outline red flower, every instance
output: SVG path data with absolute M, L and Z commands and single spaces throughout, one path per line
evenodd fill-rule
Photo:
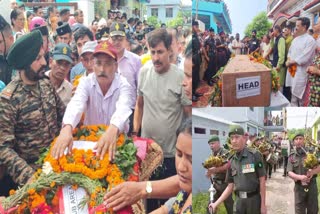
M 32 211 L 32 214 L 47 214 L 52 213 L 52 208 L 48 205 L 45 203 L 43 203 L 41 204 Z
M 126 206 L 126 207 L 115 213 L 120 214 L 133 214 L 133 211 L 131 206 Z

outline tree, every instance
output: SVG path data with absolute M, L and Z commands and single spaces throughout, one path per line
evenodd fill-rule
M 312 130 L 311 128 L 307 128 L 307 130 L 306 130 L 303 128 L 299 129 L 292 129 L 288 130 L 288 136 L 289 140 L 292 140 L 295 134 L 299 132 L 304 132 L 306 137 L 306 135 L 311 138 L 312 138 Z
M 107 5 L 106 1 L 95 0 L 94 3 L 94 9 L 95 15 L 99 15 L 99 17 L 107 17 Z
M 252 22 L 248 24 L 245 30 L 245 35 L 251 37 L 251 34 L 252 30 L 256 30 L 257 32 L 257 37 L 259 40 L 262 36 L 267 34 L 269 29 L 272 27 L 272 23 L 268 21 L 267 15 L 266 12 L 262 12 L 253 18 Z
M 155 28 L 159 28 L 161 25 L 161 24 L 158 20 L 158 18 L 154 16 L 151 16 L 147 18 L 147 22 L 149 25 L 153 25 Z
M 184 25 L 184 21 L 182 12 L 180 10 L 177 15 L 174 19 L 169 20 L 166 25 L 168 26 L 166 27 L 174 28 L 178 26 L 179 25 L 183 26 Z

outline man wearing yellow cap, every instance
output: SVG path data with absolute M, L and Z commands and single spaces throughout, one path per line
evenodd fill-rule
M 42 47 L 42 36 L 39 30 L 23 36 L 13 44 L 9 51 L 7 58 L 8 64 L 18 71 L 16 78 L 10 82 L 0 95 L 0 164 L 6 166 L 6 176 L 11 177 L 16 184 L 23 185 L 31 178 L 38 166 L 35 163 L 39 157 L 41 149 L 49 146 L 52 141 L 57 135 L 60 129 L 63 115 L 65 110 L 65 106 L 51 84 L 49 80 L 44 77 L 46 62 L 44 58 L 44 51 Z M 15 186 L 10 188 L 17 188 Z

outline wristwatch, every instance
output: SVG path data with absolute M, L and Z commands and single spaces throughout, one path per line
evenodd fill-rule
M 147 197 L 148 199 L 151 195 L 152 191 L 152 185 L 150 181 L 147 181 L 146 186 Z

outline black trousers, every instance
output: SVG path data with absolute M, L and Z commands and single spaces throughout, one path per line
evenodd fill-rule
M 216 62 L 215 57 L 209 57 L 209 60 L 207 70 L 205 72 L 205 80 L 210 81 L 212 77 L 216 74 L 217 70 L 216 66 Z
M 161 168 L 157 169 L 151 177 L 150 180 L 158 180 L 167 178 L 177 174 L 175 164 L 175 159 L 174 157 L 172 158 L 164 158 L 164 161 Z M 148 199 L 147 202 L 147 213 L 149 213 L 158 208 L 165 203 L 168 199 Z

